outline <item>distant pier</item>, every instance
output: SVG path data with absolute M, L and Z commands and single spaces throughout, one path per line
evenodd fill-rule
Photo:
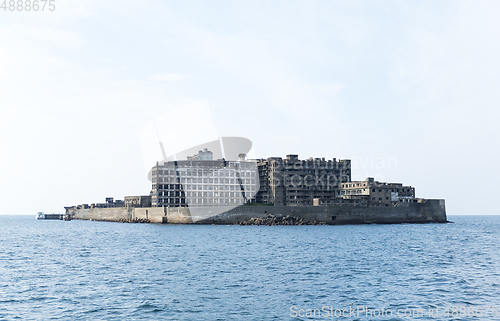
M 50 214 L 46 214 L 43 212 L 38 212 L 36 218 L 38 220 L 60 220 L 71 221 L 72 218 L 70 214 L 54 214 L 56 213 Z

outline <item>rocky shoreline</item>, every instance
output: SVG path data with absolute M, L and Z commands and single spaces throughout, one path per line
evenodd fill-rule
M 239 225 L 263 225 L 267 226 L 284 225 L 326 225 L 326 222 L 311 221 L 299 218 L 299 217 L 287 215 L 288 216 L 284 216 L 280 214 L 276 215 L 268 214 L 264 217 L 260 218 L 253 218 L 249 220 L 245 221 L 239 223 Z
M 118 222 L 125 223 L 149 223 L 151 222 L 147 219 L 136 218 L 131 220 L 129 219 L 122 219 L 118 220 Z

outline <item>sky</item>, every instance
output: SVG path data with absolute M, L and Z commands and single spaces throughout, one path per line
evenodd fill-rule
M 138 1 L 54 0 L 55 9 L 33 12 L 0 9 L 0 214 L 34 214 L 38 211 L 62 213 L 65 206 L 103 202 L 105 198 L 148 194 L 152 187 L 145 171 L 141 146 L 141 130 L 157 117 L 188 105 L 203 102 L 209 105 L 217 135 L 244 137 L 252 141 L 255 158 L 298 154 L 299 158 L 320 157 L 352 160 L 352 180 L 362 180 L 367 177 L 414 186 L 417 197 L 446 199 L 447 214 L 500 214 L 494 201 L 500 190 L 496 181 L 499 163 L 500 75 L 500 2 L 490 1 Z M 186 112 L 184 121 L 194 116 Z

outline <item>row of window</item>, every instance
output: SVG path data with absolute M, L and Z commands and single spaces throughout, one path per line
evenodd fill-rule
M 163 199 L 160 199 L 157 204 L 161 206 L 165 205 L 184 204 L 190 205 L 197 204 L 244 204 L 245 200 L 243 198 L 239 199 L 232 199 L 228 198 L 222 199 L 215 199 L 207 198 L 209 199 L 199 198 L 189 199 L 187 200 L 183 198 L 167 198 Z
M 343 189 L 344 188 L 359 187 L 363 187 L 367 186 L 366 183 L 354 183 L 350 184 L 342 184 Z
M 167 191 L 169 192 L 163 192 L 159 193 L 160 197 L 164 196 L 171 197 L 178 197 L 182 196 L 189 197 L 221 197 L 242 198 L 243 196 L 241 191 L 235 192 L 199 192 L 189 191 L 184 193 L 184 195 L 180 195 L 183 194 L 177 191 Z
M 366 187 L 367 186 L 366 183 L 353 183 L 351 184 L 342 184 L 342 188 L 362 187 Z M 391 192 L 409 192 L 413 189 L 409 188 L 394 188 L 390 189 Z M 378 188 L 378 192 L 382 192 L 383 191 L 387 192 L 389 191 L 389 188 Z M 372 192 L 376 192 L 377 188 L 372 188 Z
M 401 189 L 378 189 L 378 192 L 399 192 L 403 193 L 406 192 L 410 192 L 413 190 L 409 188 L 403 188 Z M 365 191 L 368 189 L 355 189 L 351 190 L 345 190 L 346 194 L 349 191 Z M 376 188 L 372 188 L 371 190 L 374 194 L 377 190 Z M 356 192 L 352 192 L 350 193 L 354 193 Z
M 256 180 L 254 179 L 232 179 L 228 178 L 224 179 L 202 178 L 181 178 L 179 183 L 186 184 L 241 184 L 255 184 Z M 179 181 L 175 178 L 159 178 L 157 179 L 152 179 L 157 183 L 175 183 Z
M 382 201 L 382 197 L 379 197 L 378 200 L 381 201 Z M 376 198 L 374 197 L 372 197 L 372 200 L 376 200 Z M 386 200 L 389 200 L 388 196 L 387 198 L 386 196 Z
M 241 190 L 241 186 L 239 185 L 222 185 L 218 186 L 210 185 L 187 185 L 183 186 L 182 190 L 186 191 L 197 190 L 210 190 L 214 191 L 227 190 Z M 163 188 L 159 188 L 157 189 L 161 191 L 168 190 L 181 190 L 181 188 L 177 185 L 165 185 L 165 187 Z M 245 191 L 254 191 L 256 190 L 256 186 L 250 185 L 242 185 Z M 166 186 L 171 186 L 171 188 L 170 188 Z M 174 186 L 178 186 L 179 187 L 174 187 Z
M 296 185 L 288 185 L 287 187 L 287 191 L 288 189 L 303 190 L 337 190 L 337 187 L 334 185 L 330 186 L 326 185 L 327 186 L 317 185 L 306 186 Z
M 369 192 L 365 189 L 355 189 L 351 190 L 344 190 L 340 192 L 342 193 L 340 194 L 345 195 L 362 194 L 366 192 Z
M 179 170 L 180 171 L 170 170 L 158 170 L 158 172 L 155 171 L 151 174 L 154 176 L 170 176 L 175 177 L 179 176 L 183 177 L 187 176 L 192 177 L 247 177 L 255 177 L 256 171 L 242 171 L 230 170 L 208 171 L 199 172 L 193 171 L 194 172 L 189 171 L 185 171 Z
M 350 190 L 342 190 L 342 194 L 346 195 L 347 194 L 360 194 L 369 190 L 370 189 L 354 189 Z M 390 190 L 386 189 L 379 189 L 378 188 L 378 192 L 387 192 L 385 193 L 392 192 L 401 192 L 399 193 L 411 192 L 411 189 L 394 189 Z M 377 189 L 371 189 L 372 193 L 376 193 Z
M 378 192 L 383 192 L 381 191 L 388 192 L 400 192 L 402 193 L 407 192 L 411 192 L 411 189 L 409 188 L 403 188 L 401 189 L 390 189 L 392 190 L 386 189 L 378 189 Z M 376 189 L 372 189 L 372 192 L 376 192 Z
M 328 174 L 337 175 L 345 171 L 342 168 L 338 169 L 323 169 L 325 168 L 317 169 L 288 169 L 288 168 L 284 170 L 275 172 L 278 174 L 299 175 L 304 173 L 305 174 L 324 174 L 322 175 Z
M 271 168 L 278 170 L 280 169 L 284 169 L 288 170 L 293 169 L 329 169 L 327 170 L 350 168 L 350 163 L 338 162 L 325 162 L 322 164 L 312 164 L 305 161 L 300 162 L 296 162 L 292 164 L 288 163 L 284 163 L 279 161 L 273 161 L 271 164 Z M 262 167 L 267 165 L 258 165 Z

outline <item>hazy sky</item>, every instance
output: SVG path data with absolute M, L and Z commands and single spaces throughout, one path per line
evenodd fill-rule
M 500 190 L 497 183 L 499 158 L 500 42 L 500 1 L 404 1 L 127 1 L 55 0 L 56 11 L 20 12 L 0 11 L 0 214 L 34 214 L 38 211 L 64 212 L 63 206 L 101 202 L 108 196 L 122 199 L 125 195 L 146 195 L 152 189 L 144 170 L 140 134 L 142 128 L 156 117 L 177 107 L 204 100 L 209 103 L 218 136 L 241 136 L 252 140 L 256 157 L 284 156 L 293 152 L 301 158 L 320 157 L 353 159 L 353 180 L 370 176 L 383 181 L 400 182 L 414 186 L 418 197 L 445 198 L 448 214 L 500 214 L 495 201 Z

